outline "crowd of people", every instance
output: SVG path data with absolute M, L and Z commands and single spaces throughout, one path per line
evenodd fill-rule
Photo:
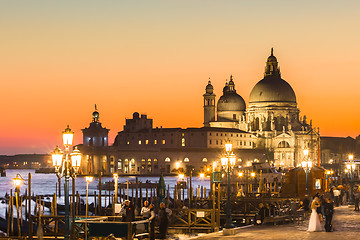
M 149 201 L 144 201 L 144 204 L 139 213 L 136 212 L 135 207 L 131 201 L 127 200 L 123 204 L 121 209 L 118 215 L 122 216 L 122 220 L 125 222 L 131 222 L 135 221 L 135 216 L 138 215 L 140 219 L 146 220 L 148 223 L 147 227 L 148 227 L 147 231 L 149 232 L 149 236 L 150 240 L 155 239 L 155 225 L 157 224 L 159 227 L 159 234 L 158 238 L 165 239 L 166 237 L 168 227 L 170 218 L 173 212 L 168 208 L 166 208 L 165 203 L 161 202 L 158 208 L 153 204 L 149 204 Z

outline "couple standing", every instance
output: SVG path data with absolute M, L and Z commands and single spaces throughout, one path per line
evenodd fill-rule
M 311 205 L 312 212 L 310 217 L 308 229 L 307 231 L 312 231 L 310 232 L 318 231 L 322 231 L 320 222 L 321 218 L 321 203 L 319 198 L 315 197 Z M 331 224 L 333 212 L 334 211 L 333 206 L 331 199 L 327 198 L 326 197 L 324 204 L 323 203 L 323 208 L 325 216 L 325 228 L 326 232 L 331 232 L 332 230 L 332 226 Z

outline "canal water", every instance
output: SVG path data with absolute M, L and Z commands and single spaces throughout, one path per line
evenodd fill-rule
M 6 193 L 10 194 L 10 189 L 14 190 L 13 177 L 14 179 L 18 173 L 25 179 L 20 188 L 21 195 L 24 194 L 27 187 L 27 180 L 29 172 L 32 176 L 31 183 L 31 192 L 35 195 L 53 195 L 56 191 L 56 186 L 58 179 L 55 174 L 51 174 L 35 173 L 35 170 L 31 169 L 6 169 L 6 177 L 0 177 L 0 199 L 4 198 Z M 193 188 L 200 186 L 206 187 L 208 193 L 210 188 L 210 178 L 205 178 L 193 177 L 192 182 Z M 86 182 L 85 177 L 76 177 L 75 184 L 76 190 L 82 195 L 86 195 Z M 178 179 L 177 177 L 164 177 L 165 183 L 168 188 L 169 185 L 170 196 L 173 197 L 173 193 Z M 95 178 L 89 185 L 89 195 L 93 195 L 95 191 L 98 193 L 98 178 Z M 159 180 L 159 177 L 138 177 L 138 181 L 144 182 L 149 181 L 156 184 Z M 118 183 L 123 183 L 127 181 L 135 181 L 137 177 L 119 177 Z M 59 204 L 63 204 L 64 200 L 63 195 L 64 178 L 62 178 L 61 183 L 62 197 L 57 200 Z M 5 215 L 6 204 L 0 202 L 0 217 Z M 112 181 L 113 177 L 102 177 L 101 179 L 103 183 L 108 181 Z M 89 204 L 93 203 L 94 197 L 88 197 Z M 146 191 L 144 188 L 142 195 L 146 197 Z M 71 195 L 72 180 L 70 180 L 70 193 Z M 185 191 L 185 198 L 187 198 L 187 191 Z M 129 189 L 129 194 L 131 197 L 131 189 Z M 49 197 L 47 201 L 52 200 Z M 82 199 L 86 200 L 83 196 Z

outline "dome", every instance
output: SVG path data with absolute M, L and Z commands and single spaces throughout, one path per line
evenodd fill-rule
M 283 102 L 296 103 L 296 96 L 294 91 L 290 85 L 284 80 L 279 76 L 273 76 L 269 75 L 271 76 L 266 76 L 260 81 L 255 85 L 250 94 L 249 103 L 270 102 Z
M 273 49 L 271 49 L 271 54 L 267 60 L 265 69 L 264 78 L 255 85 L 250 94 L 249 103 L 275 102 L 290 103 L 296 103 L 296 96 L 294 91 L 290 85 L 284 80 L 281 77 L 280 71 L 276 57 L 273 54 Z
M 242 97 L 235 92 L 228 92 L 219 98 L 217 105 L 217 111 L 245 111 L 246 107 L 245 101 L 244 101 Z
M 206 87 L 206 93 L 211 93 L 209 94 L 213 93 L 213 87 L 210 80 L 209 79 L 208 84 Z
M 240 95 L 236 93 L 235 86 L 231 75 L 229 83 L 226 83 L 224 88 L 223 89 L 223 94 L 218 101 L 217 107 L 217 111 L 245 111 L 246 107 L 245 101 L 243 99 Z

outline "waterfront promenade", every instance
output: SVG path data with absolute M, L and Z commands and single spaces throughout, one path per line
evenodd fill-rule
M 253 226 L 244 228 L 237 229 L 235 235 L 229 236 L 224 236 L 221 232 L 209 234 L 191 238 L 191 239 L 206 240 L 225 239 L 223 240 L 238 239 L 274 240 L 315 239 L 313 240 L 350 239 L 359 239 L 360 235 L 360 212 L 353 211 L 353 208 L 350 209 L 346 206 L 343 206 L 335 208 L 335 213 L 333 221 L 334 232 L 307 232 L 308 219 L 299 224 L 295 223 L 279 225 L 274 226 L 270 225 Z M 325 223 L 322 220 L 322 225 Z

